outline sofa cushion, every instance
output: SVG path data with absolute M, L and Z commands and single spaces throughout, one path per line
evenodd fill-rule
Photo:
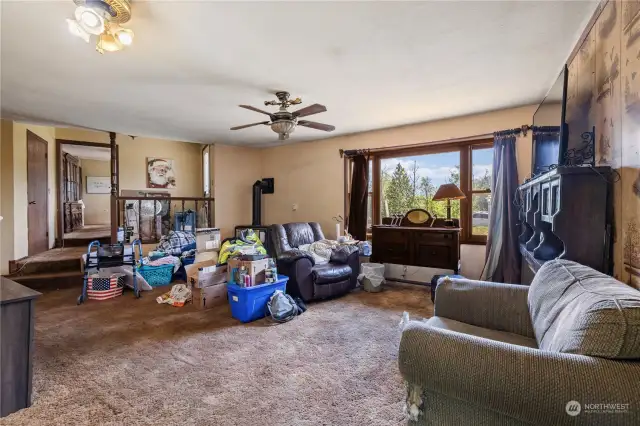
M 312 268 L 312 272 L 314 276 L 314 280 L 316 284 L 328 284 L 350 279 L 351 273 L 352 271 L 350 266 L 346 264 L 336 264 L 329 263 L 325 264 L 317 265 Z
M 556 259 L 545 263 L 536 274 L 529 289 L 528 302 L 535 335 L 540 349 L 544 350 L 578 354 L 617 359 L 640 359 L 640 292 L 622 283 L 611 277 L 574 262 Z
M 443 317 L 434 316 L 427 321 L 427 325 L 434 327 L 471 335 L 488 339 L 516 345 L 534 348 L 538 348 L 535 339 L 517 334 L 513 333 L 489 329 L 468 324 Z

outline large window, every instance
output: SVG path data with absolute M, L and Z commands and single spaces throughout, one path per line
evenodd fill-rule
M 492 141 L 488 139 L 460 143 L 431 146 L 377 150 L 371 153 L 368 224 L 380 224 L 383 217 L 405 214 L 409 210 L 415 208 L 423 208 L 439 218 L 447 218 L 446 201 L 434 201 L 433 196 L 441 184 L 452 183 L 459 187 L 466 196 L 463 200 L 451 200 L 451 217 L 459 219 L 462 230 L 462 243 L 486 243 L 488 231 L 491 200 L 491 181 L 493 157 Z M 347 192 L 350 184 L 351 166 L 347 170 Z

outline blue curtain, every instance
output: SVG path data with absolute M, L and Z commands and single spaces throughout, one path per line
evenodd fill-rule
M 492 185 L 492 197 L 489 224 L 489 232 L 486 250 L 486 259 L 481 280 L 510 283 L 520 283 L 521 256 L 518 245 L 518 208 L 515 201 L 518 179 L 515 141 L 521 129 L 513 129 L 494 133 L 494 147 Z

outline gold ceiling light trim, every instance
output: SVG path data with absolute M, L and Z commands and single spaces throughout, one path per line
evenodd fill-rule
M 70 32 L 88 42 L 93 34 L 97 36 L 96 49 L 99 53 L 118 51 L 132 44 L 134 36 L 133 30 L 119 26 L 129 21 L 131 17 L 131 9 L 130 0 L 73 0 L 77 6 L 75 16 L 75 20 L 67 19 Z
M 76 5 L 94 8 L 100 8 L 106 14 L 105 19 L 113 23 L 122 24 L 128 22 L 131 18 L 131 7 L 130 0 L 73 0 Z

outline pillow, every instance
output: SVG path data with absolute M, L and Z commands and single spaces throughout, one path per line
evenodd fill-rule
M 540 349 L 544 350 L 577 354 L 616 359 L 640 359 L 640 291 L 588 267 L 571 261 L 557 259 L 546 262 L 535 275 L 528 294 L 528 303 L 535 335 Z

